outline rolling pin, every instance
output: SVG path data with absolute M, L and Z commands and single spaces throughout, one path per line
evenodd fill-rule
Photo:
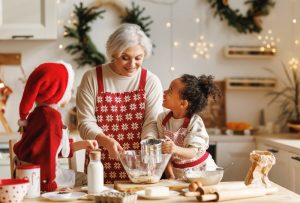
M 214 193 L 219 191 L 236 190 L 247 188 L 248 187 L 244 184 L 245 183 L 241 181 L 238 181 L 234 182 L 225 182 L 221 184 L 214 185 L 208 186 L 204 186 L 198 187 L 197 192 L 188 192 L 183 195 L 187 196 L 197 196 L 205 194 L 209 194 Z
M 201 194 L 201 192 L 200 191 L 196 192 L 186 192 L 189 193 L 184 195 L 187 196 L 196 196 L 198 201 L 202 202 L 211 201 L 221 201 L 232 200 L 250 198 L 262 196 L 269 194 L 274 193 L 278 191 L 278 188 L 274 187 L 267 188 L 261 187 L 258 187 L 254 188 L 246 188 L 238 190 L 219 191 L 212 194 Z

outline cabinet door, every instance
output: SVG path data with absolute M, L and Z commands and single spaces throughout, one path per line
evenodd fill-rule
M 290 157 L 289 152 L 267 144 L 259 143 L 257 146 L 259 150 L 261 150 L 268 151 L 273 153 L 276 159 L 276 163 L 275 164 L 270 171 L 268 176 L 270 180 L 288 189 L 292 190 L 291 177 L 291 173 L 289 173 L 289 161 Z
M 246 175 L 251 164 L 249 157 L 250 152 L 255 148 L 255 146 L 254 142 L 236 142 L 230 143 L 226 142 L 222 143 L 217 143 L 217 165 L 223 167 L 224 167 L 224 176 L 222 180 L 223 181 L 243 181 Z
M 56 1 L 54 0 L 0 0 L 0 39 L 54 39 L 57 37 L 56 10 Z
M 1 171 L 0 175 L 0 179 L 6 179 L 11 178 L 10 168 L 10 164 L 9 159 L 0 159 L 0 169 Z
M 295 192 L 299 194 L 300 194 L 300 155 L 298 155 L 290 153 L 290 160 L 289 158 L 290 164 L 290 171 L 291 177 L 292 187 L 291 189 Z

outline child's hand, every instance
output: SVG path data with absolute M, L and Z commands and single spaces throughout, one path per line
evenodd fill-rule
M 162 144 L 162 153 L 165 154 L 171 154 L 176 153 L 176 149 L 177 147 L 173 141 L 168 137 L 166 135 L 166 138 L 164 142 Z
M 86 140 L 86 150 L 89 151 L 94 149 L 98 149 L 98 142 L 95 140 Z

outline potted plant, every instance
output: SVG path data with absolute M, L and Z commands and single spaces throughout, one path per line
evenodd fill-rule
M 285 79 L 280 77 L 279 82 L 279 88 L 276 89 L 269 92 L 267 95 L 271 97 L 269 104 L 271 104 L 275 102 L 279 103 L 279 116 L 277 122 L 280 126 L 282 130 L 287 127 L 291 129 L 291 131 L 300 131 L 300 97 L 299 99 L 300 91 L 300 83 L 298 73 L 299 75 L 298 64 L 298 59 L 292 58 L 287 66 L 283 63 L 282 63 Z M 274 72 L 270 69 L 266 68 L 266 70 L 276 76 Z

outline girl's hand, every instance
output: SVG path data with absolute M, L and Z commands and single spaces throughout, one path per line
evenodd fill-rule
M 86 146 L 86 150 L 89 151 L 94 149 L 98 149 L 99 145 L 98 147 L 98 143 L 97 140 L 86 140 L 86 144 L 85 142 Z
M 167 135 L 166 138 L 164 142 L 162 144 L 162 153 L 165 154 L 171 154 L 176 153 L 177 146 L 175 144 Z

